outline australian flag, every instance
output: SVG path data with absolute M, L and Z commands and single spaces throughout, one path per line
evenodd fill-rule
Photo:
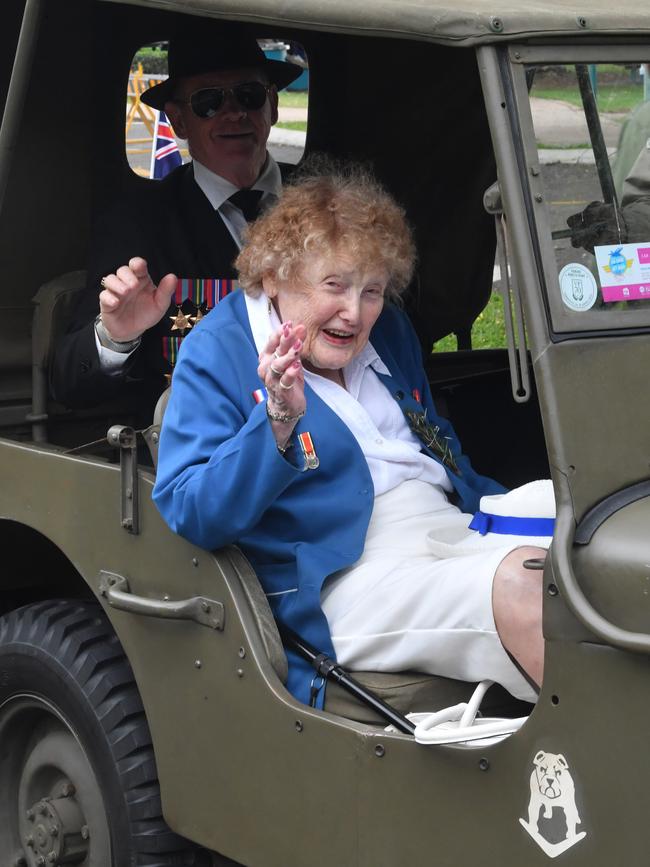
M 182 158 L 175 140 L 171 126 L 164 111 L 160 110 L 158 114 L 154 132 L 150 173 L 150 177 L 154 179 L 161 179 L 182 163 Z

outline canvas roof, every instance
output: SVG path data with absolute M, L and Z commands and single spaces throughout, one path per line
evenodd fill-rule
M 650 33 L 650 3 L 646 0 L 548 0 L 539 3 L 524 0 L 413 0 L 119 0 L 131 5 L 273 25 L 331 30 L 370 35 L 425 39 L 448 44 L 467 44 L 559 35 L 576 35 L 585 39 L 600 34 L 638 35 L 641 40 Z

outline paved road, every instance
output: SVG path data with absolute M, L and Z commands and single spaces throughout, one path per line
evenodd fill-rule
M 531 97 L 530 102 L 536 137 L 539 143 L 549 148 L 571 148 L 589 142 L 589 135 L 583 111 L 570 103 L 559 100 L 550 100 Z M 606 146 L 611 147 L 617 146 L 621 125 L 627 114 L 609 114 L 601 113 L 600 119 Z

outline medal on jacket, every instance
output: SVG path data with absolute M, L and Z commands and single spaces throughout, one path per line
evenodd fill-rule
M 165 335 L 162 337 L 163 351 L 163 356 L 173 368 L 176 362 L 182 338 L 180 335 Z M 165 374 L 165 376 L 170 376 L 169 374 Z
M 208 311 L 227 295 L 239 287 L 237 282 L 229 278 L 178 278 L 174 296 L 174 302 L 177 306 L 176 314 L 169 317 L 172 323 L 170 332 L 181 332 L 176 335 L 163 335 L 163 355 L 172 367 L 176 363 L 179 348 L 185 334 L 205 316 Z M 182 309 L 185 302 L 189 302 L 195 309 L 195 313 L 187 313 Z
M 171 331 L 181 330 L 184 331 L 190 329 L 192 326 L 189 315 L 186 314 L 178 307 L 176 314 L 169 317 L 173 324 L 172 323 Z
M 298 435 L 298 439 L 303 453 L 306 465 L 308 469 L 315 469 L 319 467 L 320 462 L 315 450 L 312 438 L 309 432 L 303 432 Z
M 406 410 L 405 414 L 410 428 L 423 444 L 439 458 L 442 464 L 448 467 L 457 475 L 461 475 L 449 444 L 449 438 L 440 435 L 440 426 L 431 424 L 427 419 L 425 411 Z

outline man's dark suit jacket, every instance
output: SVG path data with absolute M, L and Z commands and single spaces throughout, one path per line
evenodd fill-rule
M 188 278 L 230 278 L 236 276 L 232 264 L 238 253 L 237 247 L 224 223 L 194 180 L 192 164 L 182 165 L 161 181 L 150 182 L 137 193 L 121 201 L 119 205 L 101 217 L 94 229 L 87 284 L 69 331 L 55 349 L 51 373 L 52 393 L 56 400 L 71 408 L 91 407 L 118 397 L 131 407 L 137 407 L 142 423 L 150 423 L 155 402 L 166 385 L 164 374 L 172 371 L 162 352 L 163 336 L 171 334 L 171 316 L 178 310 L 175 302 L 159 323 L 144 334 L 140 345 L 132 354 L 120 375 L 109 376 L 100 369 L 94 334 L 94 320 L 99 310 L 100 279 L 136 256 L 146 258 L 152 279 L 157 283 L 169 272 Z M 197 309 L 189 302 L 184 302 L 183 311 L 194 314 Z

